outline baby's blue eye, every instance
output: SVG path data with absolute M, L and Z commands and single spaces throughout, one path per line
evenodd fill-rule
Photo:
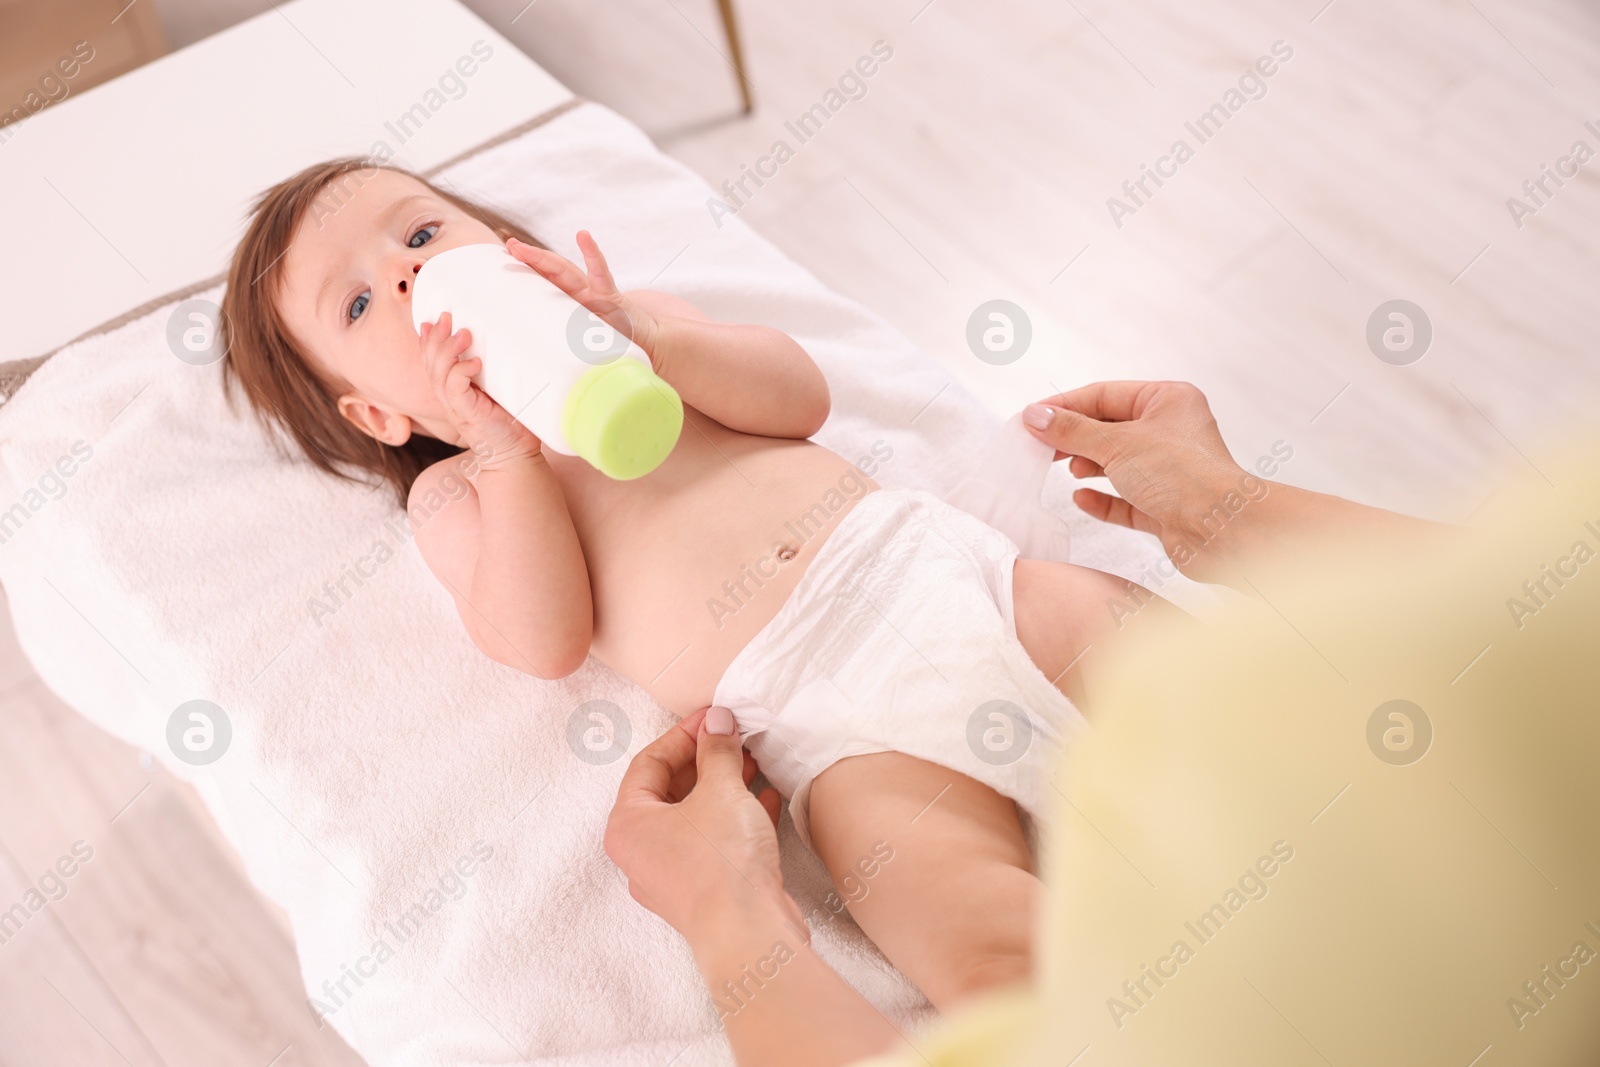
M 352 302 L 347 312 L 347 318 L 351 321 L 357 320 L 365 310 L 370 300 L 370 295 L 367 293 L 362 293 L 355 298 Z
M 418 248 L 430 241 L 437 231 L 438 225 L 430 225 L 422 228 L 412 235 L 408 243 L 408 247 L 413 248 Z M 419 242 L 418 238 L 423 238 Z

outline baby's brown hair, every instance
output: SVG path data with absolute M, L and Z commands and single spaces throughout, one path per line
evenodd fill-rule
M 345 196 L 381 168 L 412 177 L 442 199 L 487 225 L 502 241 L 511 236 L 536 247 L 544 247 L 520 226 L 500 213 L 449 192 L 408 171 L 355 156 L 314 164 L 265 191 L 253 205 L 251 222 L 231 261 L 218 329 L 224 352 L 224 387 L 231 408 L 236 386 L 243 388 L 261 425 L 281 448 L 282 440 L 275 431 L 284 431 L 313 464 L 325 472 L 350 481 L 390 485 L 403 509 L 412 483 L 427 466 L 463 450 L 415 431 L 405 445 L 394 446 L 375 440 L 340 414 L 336 405 L 340 383 L 329 380 L 292 337 L 277 306 L 283 278 L 282 262 L 301 220 L 330 186 Z

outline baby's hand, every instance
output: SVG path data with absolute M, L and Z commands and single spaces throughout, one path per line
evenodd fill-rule
M 651 354 L 656 330 L 655 319 L 638 309 L 617 287 L 611 276 L 605 259 L 589 231 L 578 231 L 577 242 L 585 258 L 588 274 L 556 252 L 528 245 L 514 238 L 507 240 L 507 251 L 540 274 L 595 315 L 641 347 L 647 354 Z
M 471 344 L 471 333 L 465 329 L 453 332 L 450 313 L 446 312 L 434 323 L 424 323 L 420 329 L 420 348 L 429 381 L 461 439 L 461 444 L 472 449 L 480 458 L 480 466 L 489 469 L 540 453 L 543 446 L 537 437 L 470 380 L 481 368 L 481 359 L 462 357 Z

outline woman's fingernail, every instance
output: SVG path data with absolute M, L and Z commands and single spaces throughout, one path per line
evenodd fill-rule
M 1023 420 L 1029 426 L 1035 429 L 1043 430 L 1049 427 L 1054 415 L 1054 409 L 1047 405 L 1035 403 L 1026 407 L 1023 412 Z
M 708 710 L 704 720 L 705 729 L 708 734 L 719 735 L 732 735 L 735 730 L 734 716 L 728 708 L 717 706 L 711 706 Z

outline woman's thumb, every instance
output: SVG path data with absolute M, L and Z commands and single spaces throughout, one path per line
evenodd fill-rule
M 713 706 L 706 711 L 697 741 L 696 762 L 698 781 L 730 779 L 743 786 L 742 772 L 743 768 L 742 742 L 731 711 L 725 707 Z
M 1070 408 L 1034 402 L 1024 409 L 1023 422 L 1039 439 L 1055 448 L 1058 453 L 1084 457 L 1102 466 L 1107 463 L 1115 452 L 1109 434 L 1112 424 L 1104 423 Z

